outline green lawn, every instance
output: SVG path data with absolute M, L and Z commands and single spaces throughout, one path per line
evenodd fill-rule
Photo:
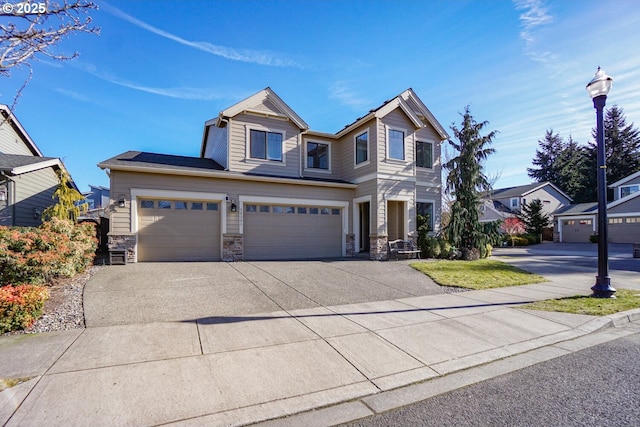
M 548 281 L 544 277 L 524 271 L 503 262 L 487 259 L 482 259 L 475 261 L 455 261 L 441 260 L 410 263 L 411 267 L 427 275 L 440 285 L 466 288 L 471 289 L 487 289 L 500 287 L 515 286 Z
M 588 296 L 579 296 L 550 300 L 540 301 L 521 306 L 521 308 L 545 311 L 550 311 L 599 316 L 604 316 L 637 308 L 640 308 L 640 291 L 636 290 L 618 289 L 616 293 L 616 299 L 606 298 L 596 298 Z

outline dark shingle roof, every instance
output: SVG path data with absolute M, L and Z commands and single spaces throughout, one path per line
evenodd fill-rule
M 497 189 L 492 192 L 492 197 L 497 198 L 504 198 L 517 197 L 530 191 L 538 187 L 543 186 L 551 183 L 547 182 L 543 182 L 539 183 L 534 183 L 526 185 L 505 188 L 501 189 Z
M 29 155 L 1 154 L 0 155 L 0 170 L 4 172 L 9 172 L 16 168 L 32 165 L 46 161 L 55 160 L 55 158 L 49 157 L 41 157 Z
M 128 151 L 100 163 L 99 166 L 108 168 L 118 166 L 143 167 L 161 169 L 184 170 L 223 170 L 224 168 L 212 159 L 161 154 L 155 153 L 135 151 Z
M 567 205 L 560 208 L 553 212 L 553 215 L 567 215 L 574 214 L 593 213 L 597 213 L 598 202 L 590 202 L 588 203 L 583 203 Z
M 345 184 L 349 184 L 349 182 L 342 180 L 329 179 L 305 177 L 291 177 L 274 175 L 251 173 L 244 173 L 224 171 L 224 168 L 212 159 L 197 157 L 190 157 L 170 155 L 136 151 L 128 151 L 99 163 L 98 166 L 102 168 L 122 169 L 141 167 L 155 169 L 159 172 L 166 171 L 178 171 L 186 173 L 192 172 L 215 171 L 223 171 L 231 178 L 235 176 L 249 176 L 275 178 L 292 179 L 300 181 L 319 182 L 325 182 Z

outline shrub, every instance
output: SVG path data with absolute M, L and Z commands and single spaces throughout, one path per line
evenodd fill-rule
M 0 333 L 3 333 L 26 328 L 32 325 L 41 314 L 44 303 L 48 298 L 48 292 L 46 288 L 32 285 L 25 285 L 13 286 L 12 285 L 0 287 Z
M 426 258 L 436 258 L 440 257 L 441 252 L 439 242 L 435 237 L 427 236 L 429 237 L 424 238 L 422 242 L 422 246 L 420 248 L 422 252 L 422 256 Z
M 598 243 L 599 241 L 599 236 L 598 234 L 594 234 L 589 236 L 589 241 L 592 243 Z
M 38 228 L 20 227 L 0 227 L 0 285 L 12 284 L 16 285 L 25 283 L 36 284 L 45 283 L 56 277 L 71 277 L 91 264 L 97 245 L 93 226 L 88 224 L 76 225 L 70 222 L 54 218 L 44 223 Z
M 440 251 L 440 257 L 443 259 L 450 259 L 453 255 L 453 250 L 452 246 L 447 240 L 443 239 L 439 239 Z
M 538 235 L 528 233 L 526 234 L 522 234 L 521 237 L 525 238 L 528 242 L 529 245 L 540 243 L 540 239 Z

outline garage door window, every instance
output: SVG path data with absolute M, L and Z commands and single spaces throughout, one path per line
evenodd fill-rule
M 287 206 L 286 208 L 285 206 L 285 213 L 290 214 L 295 214 L 295 207 L 291 206 Z
M 270 206 L 266 205 L 261 205 L 259 208 L 260 213 L 269 213 L 270 211 Z
M 621 218 L 609 218 L 608 221 L 609 224 L 621 224 L 623 219 Z
M 305 207 L 300 207 L 296 208 L 298 209 L 298 214 L 307 214 L 307 208 Z
M 640 223 L 640 217 L 629 217 L 627 218 L 626 219 L 626 223 Z
M 176 201 L 175 204 L 175 209 L 178 210 L 186 210 L 187 208 L 187 203 L 182 201 Z
M 317 215 L 319 213 L 319 209 L 313 207 L 309 209 L 309 213 L 315 215 Z
M 218 211 L 219 207 L 218 203 L 207 203 L 207 210 L 210 211 Z
M 141 200 L 141 208 L 144 209 L 153 209 L 155 206 L 155 204 L 153 200 Z
M 336 208 L 333 208 L 331 212 L 333 216 L 334 215 L 340 215 L 340 209 Z
M 159 201 L 158 202 L 158 208 L 161 209 L 171 209 L 171 201 L 161 200 Z
M 191 205 L 191 209 L 194 210 L 203 210 L 203 203 L 201 202 L 192 202 Z

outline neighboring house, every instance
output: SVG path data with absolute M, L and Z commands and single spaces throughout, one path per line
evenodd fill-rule
M 333 134 L 313 131 L 272 89 L 267 88 L 227 109 L 205 123 L 199 158 L 130 151 L 101 162 L 98 166 L 109 171 L 111 195 L 110 250 L 126 251 L 128 261 L 304 259 L 353 256 L 358 252 L 369 252 L 369 259 L 386 260 L 388 240 L 415 238 L 417 213 L 430 215 L 433 230 L 439 230 L 441 206 L 441 142 L 449 136 L 411 88 Z
M 607 204 L 608 239 L 610 243 L 640 243 L 640 171 L 610 185 L 614 194 L 614 200 Z M 589 236 L 597 233 L 597 222 L 598 206 L 596 202 L 567 206 L 554 213 L 554 220 L 556 232 L 554 238 L 561 242 L 589 242 Z
M 108 207 L 110 203 L 110 189 L 106 187 L 100 186 L 89 185 L 90 191 L 88 192 L 82 193 L 85 199 L 84 202 L 86 202 L 88 206 L 86 207 L 90 210 L 101 209 Z
M 552 214 L 558 209 L 571 203 L 572 199 L 556 186 L 550 182 L 542 182 L 519 186 L 493 190 L 480 207 L 481 213 L 480 222 L 488 222 L 498 220 L 503 220 L 508 217 L 516 216 L 520 212 L 522 205 L 526 204 L 538 199 L 542 202 L 543 212 L 551 218 Z
M 41 217 L 44 209 L 54 204 L 53 194 L 59 184 L 59 180 L 56 173 L 57 170 L 66 170 L 59 158 L 45 157 L 7 106 L 0 103 L 0 225 L 7 226 L 37 226 L 41 224 Z M 71 184 L 76 189 L 75 185 L 71 180 Z

